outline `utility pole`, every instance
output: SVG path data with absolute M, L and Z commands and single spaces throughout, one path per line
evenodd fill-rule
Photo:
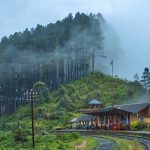
M 113 80 L 112 82 L 112 109 L 114 104 L 113 99 Z M 112 67 L 112 79 L 113 77 L 113 58 L 110 63 Z M 113 125 L 114 123 L 114 113 L 112 117 L 113 117 L 112 120 L 113 118 L 112 123 Z
M 112 67 L 112 78 L 113 76 L 113 59 L 110 63 Z
M 27 94 L 27 102 L 28 100 L 31 101 L 31 109 L 32 123 L 32 146 L 34 150 L 35 147 L 35 142 L 34 138 L 35 134 L 34 129 L 34 100 L 37 100 L 37 92 L 33 91 L 33 89 L 31 89 L 29 93 L 28 90 L 26 94 Z
M 93 50 L 92 53 L 92 72 L 94 72 L 95 66 L 95 50 Z
M 32 121 L 32 142 L 33 150 L 35 146 L 34 137 L 34 117 L 33 104 L 33 92 L 32 89 L 30 94 L 31 102 L 31 107 Z

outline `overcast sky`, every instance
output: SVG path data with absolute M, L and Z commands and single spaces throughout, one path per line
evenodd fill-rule
M 86 13 L 91 13 L 89 12 L 96 13 L 101 12 L 104 17 L 108 23 L 112 24 L 118 34 L 120 38 L 121 45 L 124 51 L 124 57 L 120 68 L 115 68 L 115 59 L 114 62 L 114 68 L 115 74 L 125 78 L 132 79 L 135 73 L 139 73 L 140 76 L 143 71 L 144 67 L 150 67 L 149 63 L 150 61 L 150 0 L 0 0 L 0 37 L 1 39 L 4 35 L 8 36 L 16 31 L 22 31 L 26 29 L 24 28 L 29 28 L 34 27 L 38 24 L 46 25 L 51 22 L 55 22 L 56 20 L 61 19 L 68 15 L 70 12 L 74 14 L 79 11 Z

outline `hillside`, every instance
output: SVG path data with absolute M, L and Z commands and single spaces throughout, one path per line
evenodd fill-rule
M 105 106 L 107 105 L 123 103 L 128 99 L 133 99 L 140 96 L 142 89 L 139 83 L 135 82 L 129 82 L 125 80 L 120 79 L 105 75 L 101 73 L 92 73 L 87 76 L 60 87 L 59 89 L 54 91 L 50 93 L 45 97 L 44 96 L 40 96 L 38 101 L 36 102 L 34 107 L 35 117 L 35 124 L 36 134 L 39 135 L 46 133 L 54 129 L 59 128 L 65 128 L 69 127 L 68 121 L 75 117 L 80 115 L 79 109 L 87 106 L 89 99 L 95 98 L 101 101 Z M 0 144 L 4 145 L 6 141 L 11 142 L 13 139 L 12 133 L 14 133 L 18 128 L 22 130 L 30 136 L 31 130 L 31 119 L 30 104 L 26 105 L 21 107 L 14 113 L 10 115 L 6 116 L 1 116 L 0 120 L 0 124 L 1 134 L 4 134 L 0 139 Z M 5 141 L 1 139 L 4 135 L 5 139 L 6 137 Z M 5 135 L 9 135 L 9 140 L 7 136 L 5 137 Z
M 127 80 L 123 80 L 118 78 L 112 78 L 111 76 L 100 73 L 96 72 L 98 73 L 92 73 L 85 77 L 83 77 L 78 80 L 74 81 L 69 84 L 63 85 L 59 88 L 56 90 L 45 95 L 39 95 L 38 101 L 35 102 L 35 113 L 38 120 L 38 118 L 55 120 L 58 116 L 60 117 L 61 112 L 72 113 L 76 113 L 78 112 L 80 108 L 87 107 L 88 102 L 89 100 L 94 98 L 100 100 L 103 104 L 105 106 L 115 104 L 120 104 L 124 103 L 129 99 L 134 101 L 134 99 L 135 99 L 141 95 L 143 89 L 140 84 L 141 83 L 135 82 L 128 82 Z M 13 123 L 14 118 L 15 119 L 20 118 L 23 120 L 26 118 L 30 117 L 30 107 L 28 103 L 27 105 L 23 106 L 16 111 L 17 112 L 12 115 L 8 115 L 8 119 L 4 117 L 7 121 L 8 120 Z M 12 120 L 10 119 L 13 118 Z

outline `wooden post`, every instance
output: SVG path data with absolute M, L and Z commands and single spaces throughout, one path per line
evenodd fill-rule
M 114 112 L 112 115 L 112 125 L 114 125 Z
M 127 115 L 126 119 L 127 117 L 126 121 L 127 125 L 129 124 L 128 115 L 127 113 Z
M 121 119 L 121 112 L 119 112 L 119 120 L 118 118 L 119 122 L 118 120 L 119 124 L 119 128 L 121 129 L 122 120 Z
M 26 92 L 27 100 L 28 102 L 28 99 L 31 103 L 31 111 L 32 125 L 32 144 L 33 150 L 35 146 L 34 135 L 35 137 L 34 132 L 34 107 L 33 109 L 34 105 L 34 100 L 37 100 L 37 92 L 36 92 L 31 89 L 31 91 L 27 92 L 29 91 Z

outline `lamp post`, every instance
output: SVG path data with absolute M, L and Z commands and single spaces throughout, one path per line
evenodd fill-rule
M 29 91 L 26 92 L 27 100 L 27 101 L 31 101 L 31 109 L 32 123 L 32 144 L 33 150 L 35 146 L 34 135 L 34 108 L 33 110 L 34 104 L 33 103 L 36 99 L 37 101 L 37 92 L 36 92 L 32 89 L 28 92 Z

